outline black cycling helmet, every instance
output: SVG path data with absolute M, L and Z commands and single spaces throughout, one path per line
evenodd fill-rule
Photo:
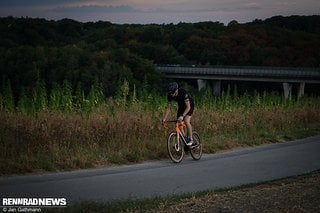
M 172 82 L 168 84 L 167 91 L 168 93 L 172 93 L 176 91 L 178 88 L 178 84 L 176 82 Z

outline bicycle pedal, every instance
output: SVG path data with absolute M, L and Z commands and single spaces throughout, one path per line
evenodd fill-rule
M 199 147 L 199 144 L 192 144 L 194 145 L 190 146 L 190 149 L 193 149 Z

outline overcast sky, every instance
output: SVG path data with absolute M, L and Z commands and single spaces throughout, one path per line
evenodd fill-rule
M 320 15 L 320 0 L 0 0 L 0 17 L 10 16 L 19 17 L 36 17 L 57 20 L 68 18 L 83 22 L 94 21 L 109 21 L 113 23 L 139 23 L 144 24 L 149 23 L 166 24 L 170 23 L 210 21 L 218 21 L 226 24 L 233 20 L 236 20 L 241 23 L 253 21 L 255 19 L 265 19 L 277 15 L 287 16 L 292 15 Z

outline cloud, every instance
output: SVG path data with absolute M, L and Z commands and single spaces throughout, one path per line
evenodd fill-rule
M 146 8 L 142 9 L 127 5 L 112 6 L 102 5 L 83 5 L 81 6 L 69 6 L 57 7 L 50 10 L 51 11 L 62 13 L 193 13 L 224 12 L 228 12 L 247 11 L 251 11 L 249 10 L 256 11 L 262 9 L 262 8 L 256 5 L 249 5 L 241 7 L 234 7 L 230 8 L 226 7 L 220 8 L 208 8 L 190 9 L 181 7 L 179 8 Z
M 62 7 L 58 7 L 48 10 L 51 12 L 62 13 L 66 14 L 75 13 L 80 13 L 78 14 L 85 13 L 123 13 L 142 12 L 132 7 L 127 5 L 115 6 L 104 6 L 94 5 L 90 5 L 88 6 L 80 6 Z
M 261 10 L 264 9 L 258 6 L 244 6 L 242 7 L 234 7 L 230 8 L 226 7 L 218 8 L 220 7 L 213 8 L 209 8 L 191 9 L 182 9 L 184 8 L 178 9 L 169 9 L 159 8 L 147 10 L 144 10 L 144 12 L 149 12 L 168 13 L 175 13 L 179 12 L 188 13 L 206 13 L 210 12 L 214 13 L 219 12 L 223 12 L 227 13 L 230 12 L 253 11 Z
M 300 15 L 319 14 L 320 4 L 320 0 L 305 0 L 301 1 L 295 0 L 270 0 L 268 1 L 262 0 L 200 0 L 0 0 L 0 17 L 12 15 L 15 16 L 41 17 L 55 20 L 65 18 L 69 18 L 85 22 L 87 21 L 108 20 L 117 23 L 161 23 L 194 22 L 212 20 L 227 23 L 232 20 L 236 20 L 240 22 L 247 22 L 256 19 L 261 19 L 268 18 L 275 15 L 291 15 L 296 14 Z
M 55 5 L 59 5 L 67 3 L 77 2 L 80 0 L 13 0 L 5 1 L 1 0 L 0 3 L 0 7 L 4 8 L 23 7 L 29 7 L 40 6 Z

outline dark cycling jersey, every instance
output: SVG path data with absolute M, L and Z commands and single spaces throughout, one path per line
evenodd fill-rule
M 180 88 L 178 90 L 178 95 L 175 97 L 173 97 L 169 94 L 168 93 L 167 99 L 169 102 L 174 101 L 176 101 L 178 103 L 178 107 L 177 118 L 183 114 L 186 108 L 186 104 L 185 102 L 189 100 L 190 104 L 190 109 L 187 115 L 191 116 L 193 112 L 194 108 L 194 101 L 193 99 L 184 89 Z

